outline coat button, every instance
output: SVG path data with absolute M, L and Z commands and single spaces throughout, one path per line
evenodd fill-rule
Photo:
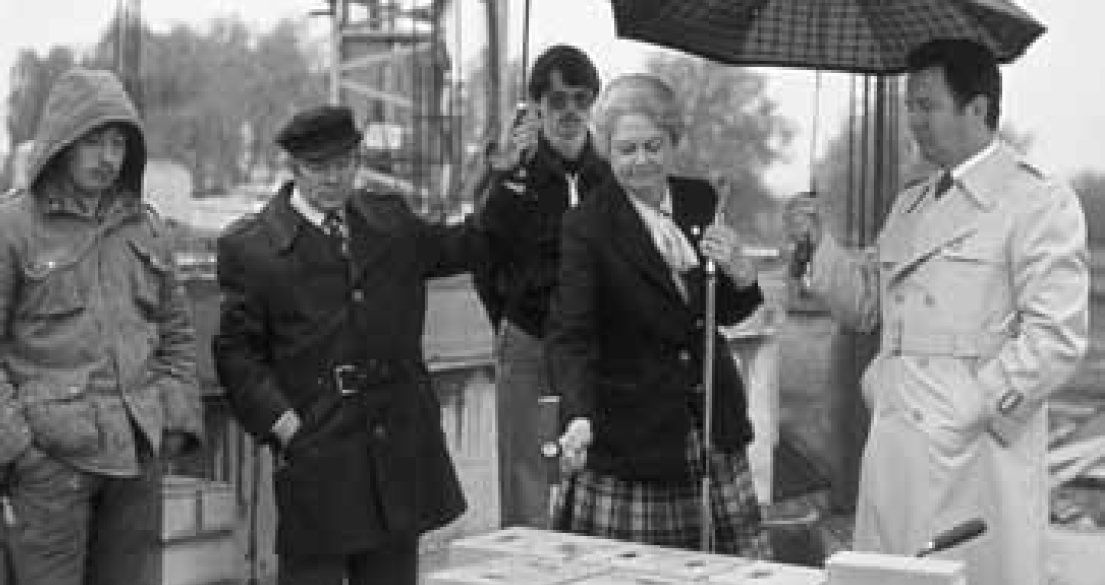
M 354 302 L 363 302 L 365 298 L 364 290 L 358 289 L 354 289 L 352 293 L 352 298 Z
M 930 294 L 926 294 L 925 299 L 924 297 L 924 302 L 926 306 L 931 307 L 935 306 L 936 302 L 935 298 Z
M 373 434 L 375 438 L 379 440 L 383 440 L 387 438 L 387 431 L 384 425 L 378 424 L 373 427 Z
M 912 419 L 916 422 L 922 422 L 925 418 L 919 409 L 911 409 L 911 415 Z
M 690 361 L 690 353 L 686 350 L 681 350 L 678 355 L 680 362 L 686 363 Z

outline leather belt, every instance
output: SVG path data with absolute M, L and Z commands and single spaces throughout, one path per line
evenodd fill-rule
M 409 375 L 410 369 L 408 362 L 401 360 L 372 359 L 360 364 L 339 364 L 332 367 L 332 380 L 334 388 L 339 395 L 350 395 L 369 390 L 375 387 L 395 382 Z

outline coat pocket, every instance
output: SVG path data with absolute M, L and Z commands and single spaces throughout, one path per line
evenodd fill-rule
M 45 452 L 58 456 L 71 456 L 95 452 L 100 446 L 101 436 L 95 406 L 89 398 L 83 383 L 66 384 L 55 381 L 31 380 L 21 385 L 19 392 L 24 414 L 34 442 Z
M 139 261 L 133 268 L 131 279 L 135 304 L 146 318 L 150 320 L 156 320 L 160 314 L 162 306 L 162 294 L 166 279 L 172 269 L 171 261 L 149 244 L 138 240 L 130 240 L 130 245 Z
M 378 512 L 378 502 L 367 437 L 363 434 L 326 444 L 324 448 L 312 449 L 291 458 L 274 476 L 274 490 L 278 512 L 277 545 L 278 554 L 312 555 L 317 554 L 346 554 L 363 548 L 379 535 L 382 527 Z
M 67 254 L 44 254 L 39 257 L 30 259 L 22 266 L 23 286 L 20 303 L 15 311 L 23 317 L 41 320 L 53 320 L 71 316 L 81 312 L 86 306 L 84 291 L 86 287 L 82 286 L 76 273 L 75 259 L 69 258 Z

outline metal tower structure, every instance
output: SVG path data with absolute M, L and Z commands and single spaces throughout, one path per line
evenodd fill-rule
M 144 104 L 141 80 L 142 27 L 141 16 L 141 0 L 117 0 L 116 7 L 113 66 L 136 106 L 141 112 Z
M 466 155 L 472 145 L 462 137 L 464 80 L 459 73 L 458 39 L 462 26 L 458 12 L 467 6 L 491 6 L 492 0 L 474 4 L 457 0 L 328 0 L 328 8 L 322 12 L 331 18 L 330 101 L 352 106 L 365 137 L 366 163 L 364 181 L 374 187 L 401 192 L 418 211 L 434 216 L 457 207 L 456 194 L 462 182 Z M 445 27 L 451 27 L 452 45 L 446 34 Z

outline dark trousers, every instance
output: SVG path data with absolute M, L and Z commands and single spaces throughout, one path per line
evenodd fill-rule
M 541 439 L 538 435 L 538 401 L 541 396 L 550 393 L 545 356 L 542 340 L 532 336 L 504 319 L 497 341 L 498 362 L 496 399 L 498 432 L 499 478 L 501 501 L 501 526 L 547 527 L 549 520 L 549 487 L 545 463 L 540 450 Z
M 359 554 L 344 556 L 281 556 L 279 560 L 278 585 L 375 585 L 417 585 L 418 539 L 414 538 L 392 541 Z
M 12 585 L 15 583 L 14 570 L 10 556 L 10 548 L 8 531 L 8 527 L 6 521 L 0 521 L 0 585 Z M 6 500 L 1 505 L 6 506 L 10 505 Z
M 15 523 L 8 528 L 8 542 L 16 583 L 20 585 L 79 585 L 154 584 L 160 582 L 161 469 L 158 461 L 147 452 L 141 457 L 143 472 L 139 477 L 117 478 L 83 472 L 32 448 L 15 461 L 9 489 Z

